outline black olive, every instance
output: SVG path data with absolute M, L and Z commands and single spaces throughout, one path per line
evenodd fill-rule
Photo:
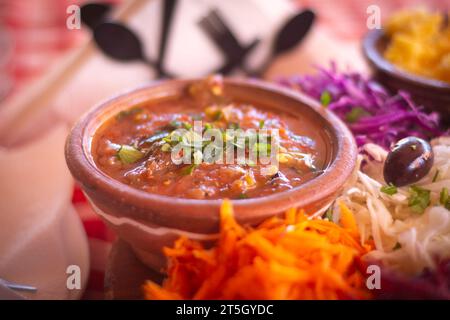
M 385 162 L 383 172 L 385 181 L 399 187 L 415 183 L 425 176 L 430 170 L 433 164 L 434 158 L 433 150 L 428 142 L 422 139 L 415 137 L 407 137 L 397 142 L 388 155 Z

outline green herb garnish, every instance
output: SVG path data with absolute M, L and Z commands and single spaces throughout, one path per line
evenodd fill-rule
M 446 208 L 446 209 L 450 210 L 450 199 L 449 192 L 448 188 L 445 187 L 441 189 L 439 201 L 440 203 L 440 204 Z
M 248 197 L 246 194 L 242 193 L 240 195 L 239 193 L 238 199 L 247 199 Z
M 327 210 L 325 214 L 325 216 L 329 221 L 333 221 L 333 208 L 331 205 Z
M 196 164 L 192 164 L 184 168 L 183 169 L 182 174 L 185 175 L 191 175 L 198 165 Z
M 260 120 L 259 123 L 259 128 L 262 129 L 263 129 L 265 124 L 265 120 Z
M 436 171 L 433 177 L 432 182 L 436 182 L 438 178 L 439 174 L 439 170 L 436 170 Z
M 188 130 L 192 128 L 192 125 L 190 123 L 176 120 L 174 120 L 169 123 L 169 125 L 170 127 L 176 129 L 184 128 Z
M 364 109 L 361 107 L 354 107 L 356 108 L 352 108 L 352 109 L 346 116 L 346 121 L 350 123 L 352 123 L 356 122 L 363 116 L 368 114 L 365 109 Z
M 387 184 L 389 185 L 383 186 L 380 189 L 381 193 L 382 192 L 389 195 L 393 195 L 397 193 L 397 187 L 391 183 Z
M 162 144 L 161 150 L 164 152 L 168 152 L 172 149 L 171 148 L 170 144 L 166 143 L 163 145 Z
M 408 199 L 408 205 L 414 213 L 421 214 L 423 213 L 426 208 L 430 205 L 430 190 L 425 189 L 417 186 L 411 186 L 409 189 L 410 195 Z
M 326 107 L 330 104 L 331 100 L 331 94 L 327 91 L 323 91 L 320 97 L 320 101 L 322 105 Z
M 121 146 L 117 153 L 118 158 L 123 162 L 121 163 L 129 164 L 134 163 L 144 157 L 144 153 L 143 153 L 134 147 L 133 146 L 125 145 L 121 145 Z
M 131 115 L 134 115 L 139 113 L 143 111 L 143 109 L 138 107 L 137 107 L 121 111 L 116 115 L 116 119 L 120 121 L 127 117 Z
M 223 112 L 220 110 L 219 110 L 215 112 L 213 116 L 213 120 L 218 121 L 216 120 L 220 120 L 223 116 Z
M 255 167 L 256 165 L 256 163 L 250 159 L 249 158 L 246 162 L 247 166 L 251 167 Z

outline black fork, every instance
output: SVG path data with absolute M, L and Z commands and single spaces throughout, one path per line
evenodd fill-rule
M 227 74 L 232 71 L 236 67 L 241 66 L 246 56 L 256 47 L 260 40 L 256 39 L 246 46 L 242 46 L 231 30 L 220 15 L 218 11 L 213 9 L 203 18 L 199 22 L 199 24 L 202 29 L 211 39 L 214 43 L 222 52 L 225 56 L 227 62 L 219 69 L 215 71 L 218 73 Z

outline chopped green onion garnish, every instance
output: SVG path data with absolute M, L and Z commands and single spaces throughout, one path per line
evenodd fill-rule
M 137 107 L 121 111 L 116 115 L 116 119 L 120 121 L 121 120 L 131 115 L 133 115 L 139 113 L 143 111 L 143 109 L 138 107 Z
M 250 159 L 248 159 L 246 163 L 247 165 L 251 167 L 255 167 L 256 165 L 256 163 Z
M 243 194 L 241 194 L 237 197 L 240 199 L 246 199 L 249 197 L 247 195 L 242 193 Z
M 209 123 L 205 123 L 204 128 L 206 129 L 204 130 L 209 130 L 213 128 L 211 124 Z
M 330 104 L 331 100 L 331 94 L 327 91 L 323 91 L 320 97 L 320 101 L 322 105 L 326 107 L 327 106 Z
M 265 122 L 265 120 L 260 120 L 259 125 L 259 127 L 260 129 L 264 128 Z
M 170 144 L 166 143 L 161 147 L 161 150 L 164 152 L 168 152 L 172 149 L 171 148 Z
M 384 193 L 389 195 L 393 195 L 397 193 L 397 187 L 391 183 L 389 185 L 383 186 L 380 189 L 380 191 Z
M 450 199 L 449 192 L 448 188 L 445 187 L 441 190 L 440 195 L 440 204 L 446 208 L 446 209 L 450 210 Z
M 117 155 L 118 157 L 122 162 L 122 163 L 129 164 L 133 163 L 143 158 L 144 157 L 144 153 L 133 147 L 128 145 L 122 145 L 118 151 Z
M 191 175 L 195 169 L 198 165 L 196 164 L 192 164 L 188 166 L 183 169 L 182 174 L 185 175 Z
M 325 214 L 326 218 L 330 221 L 333 221 L 333 208 L 331 205 L 327 210 Z
M 367 115 L 367 113 L 364 108 L 358 107 L 354 107 L 356 108 L 352 108 L 352 109 L 346 116 L 346 121 L 350 123 L 353 123 L 358 121 L 362 116 Z
M 217 110 L 219 111 L 216 111 L 213 117 L 214 120 L 220 120 L 223 116 L 223 112 L 221 110 Z
M 426 208 L 430 205 L 430 190 L 425 189 L 417 186 L 412 186 L 409 188 L 410 194 L 408 201 L 408 205 L 414 213 L 421 214 L 423 213 Z
M 439 174 L 439 170 L 436 170 L 435 175 L 433 177 L 432 182 L 436 182 L 438 178 Z

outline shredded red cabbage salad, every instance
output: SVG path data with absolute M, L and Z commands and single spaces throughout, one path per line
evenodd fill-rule
M 279 79 L 278 83 L 284 86 L 301 91 L 314 98 L 320 100 L 323 105 L 331 110 L 347 123 L 354 135 L 359 147 L 369 142 L 375 143 L 388 149 L 397 141 L 405 137 L 412 136 L 429 139 L 442 135 L 444 131 L 439 128 L 439 117 L 437 113 L 425 113 L 423 108 L 415 105 L 407 92 L 400 91 L 395 95 L 390 95 L 384 87 L 375 81 L 367 78 L 356 72 L 339 72 L 333 62 L 330 69 L 318 68 L 318 73 L 313 75 L 297 76 Z
M 432 272 L 428 270 L 424 270 L 422 274 L 412 278 L 397 273 L 387 268 L 382 267 L 381 282 L 381 290 L 373 290 L 376 299 L 386 300 L 397 299 L 429 299 L 450 300 L 450 260 L 445 260 L 438 264 L 436 270 Z

